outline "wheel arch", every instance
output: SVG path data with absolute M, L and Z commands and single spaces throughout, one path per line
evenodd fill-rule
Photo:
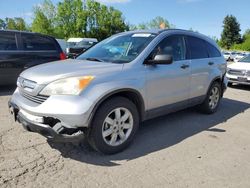
M 123 89 L 119 89 L 111 92 L 102 97 L 95 105 L 92 111 L 91 116 L 89 120 L 90 124 L 91 124 L 92 121 L 95 114 L 97 110 L 103 103 L 112 98 L 117 96 L 121 96 L 126 98 L 128 99 L 136 105 L 139 115 L 139 120 L 142 121 L 145 119 L 145 106 L 143 98 L 141 94 L 137 90 L 129 88 L 125 88 Z
M 210 82 L 208 89 L 207 89 L 207 94 L 210 88 L 214 82 L 218 82 L 221 85 L 221 89 L 224 89 L 222 88 L 222 83 L 224 83 L 222 82 L 223 81 L 223 78 L 220 77 L 220 76 L 218 76 L 212 79 L 212 81 Z M 221 92 L 221 95 L 223 95 L 223 92 Z M 223 97 L 221 96 L 221 97 Z

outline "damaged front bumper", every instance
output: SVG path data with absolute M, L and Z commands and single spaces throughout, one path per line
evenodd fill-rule
M 84 136 L 84 130 L 80 128 L 68 128 L 63 126 L 58 119 L 55 119 L 51 117 L 45 117 L 35 116 L 28 113 L 18 108 L 18 106 L 10 102 L 8 104 L 10 112 L 14 117 L 15 121 L 17 121 L 22 124 L 23 127 L 27 130 L 31 132 L 35 132 L 40 134 L 47 138 L 47 139 L 52 140 L 56 142 L 77 142 L 83 140 Z

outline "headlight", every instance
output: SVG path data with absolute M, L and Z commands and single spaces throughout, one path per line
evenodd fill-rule
M 58 80 L 47 85 L 40 93 L 42 95 L 48 96 L 53 95 L 76 95 L 80 94 L 81 91 L 85 89 L 94 78 L 94 76 L 86 76 L 82 77 L 74 77 Z

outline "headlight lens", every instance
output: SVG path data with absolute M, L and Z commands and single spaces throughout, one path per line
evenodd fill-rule
M 40 93 L 42 95 L 48 96 L 53 95 L 79 95 L 81 91 L 85 89 L 94 78 L 94 76 L 85 76 L 83 77 L 74 77 L 58 80 L 47 85 Z

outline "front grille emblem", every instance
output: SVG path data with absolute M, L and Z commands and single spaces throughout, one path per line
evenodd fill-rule
M 19 77 L 17 83 L 17 85 L 23 88 L 35 89 L 34 88 L 36 87 L 36 83 L 32 81 Z

